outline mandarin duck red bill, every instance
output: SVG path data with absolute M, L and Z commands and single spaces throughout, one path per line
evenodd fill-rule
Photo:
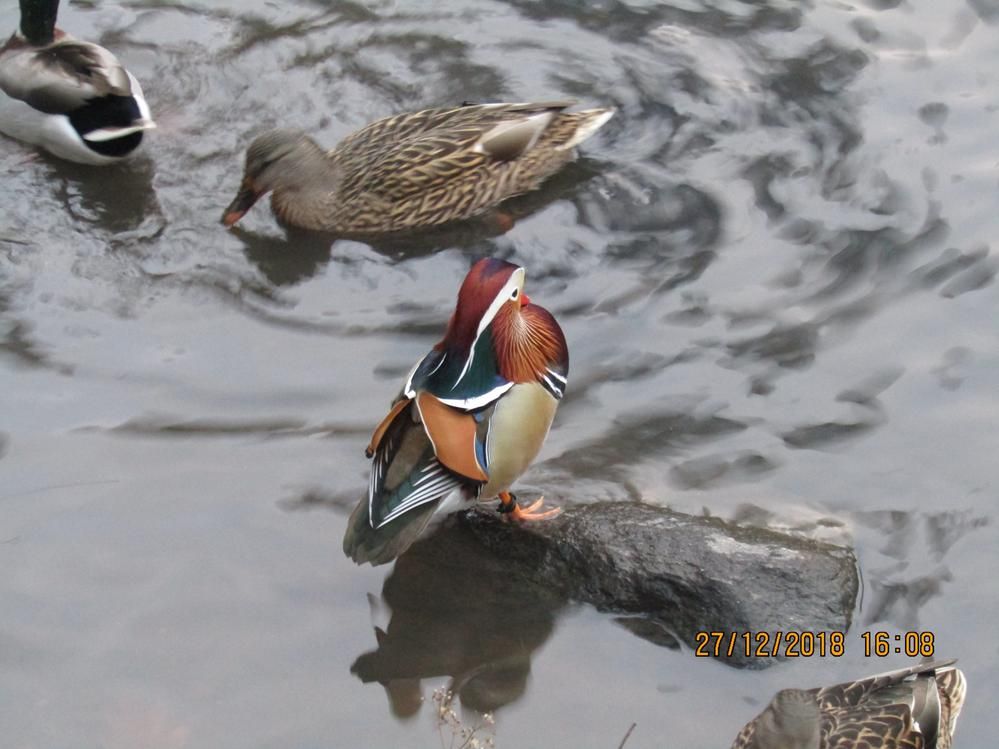
M 552 315 L 524 293 L 525 269 L 499 259 L 486 258 L 475 263 L 464 280 L 443 339 L 415 365 L 390 410 L 374 432 L 366 454 L 373 459 L 368 492 L 351 515 L 342 545 L 346 554 L 358 563 L 384 564 L 396 558 L 424 532 L 433 520 L 498 496 L 501 510 L 518 520 L 546 519 L 559 511 L 540 511 L 541 500 L 522 509 L 509 490 L 539 453 L 567 384 L 569 358 L 564 334 Z
M 966 695 L 966 681 L 961 671 L 954 667 L 954 660 L 925 663 L 832 686 L 809 689 L 787 689 L 780 691 L 763 711 L 743 728 L 732 745 L 732 749 L 907 749 L 951 749 L 956 724 Z

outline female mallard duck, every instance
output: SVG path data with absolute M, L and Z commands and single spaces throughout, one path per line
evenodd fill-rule
M 43 148 L 57 156 L 72 161 L 95 165 L 114 163 L 132 154 L 142 141 L 144 131 L 155 127 L 139 83 L 108 50 L 98 45 L 77 40 L 55 27 L 59 0 L 20 0 L 21 17 L 20 28 L 0 49 L 0 132 Z
M 836 749 L 843 747 L 862 749 L 950 749 L 956 723 L 966 694 L 966 682 L 961 671 L 953 667 L 954 660 L 922 664 L 865 678 L 854 682 L 807 690 L 789 689 L 779 692 L 764 711 L 743 728 L 731 749 Z
M 516 519 L 533 520 L 553 517 L 559 510 L 539 511 L 543 499 L 522 510 L 509 489 L 530 465 L 542 446 L 567 383 L 568 353 L 562 330 L 549 311 L 532 303 L 524 291 L 525 269 L 501 260 L 488 258 L 478 261 L 470 270 L 459 291 L 456 307 L 442 340 L 416 364 L 388 414 L 375 431 L 366 453 L 374 459 L 367 495 L 350 516 L 343 544 L 345 553 L 358 563 L 382 564 L 395 558 L 413 543 L 433 519 L 498 496 L 501 510 Z
M 599 129 L 615 113 L 613 109 L 594 109 L 572 113 L 563 111 L 573 102 L 499 103 L 424 110 L 381 119 L 348 136 L 333 150 L 325 153 L 311 138 L 296 130 L 274 130 L 257 137 L 247 149 L 244 177 L 238 193 L 221 218 L 226 227 L 235 224 L 261 196 L 272 190 L 272 209 L 280 221 L 301 228 L 345 234 L 369 234 L 432 226 L 473 216 L 512 196 L 535 189 L 545 179 L 575 157 L 575 147 Z

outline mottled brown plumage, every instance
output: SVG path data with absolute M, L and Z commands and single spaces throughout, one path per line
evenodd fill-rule
M 954 730 L 966 694 L 966 684 L 963 674 L 953 666 L 952 660 L 928 663 L 872 676 L 852 682 L 808 690 L 790 689 L 780 691 L 763 712 L 744 727 L 732 745 L 732 749 L 837 749 L 844 746 L 853 749 L 951 749 Z
M 265 193 L 272 190 L 272 209 L 281 222 L 303 228 L 345 234 L 381 233 L 436 225 L 473 216 L 512 196 L 532 190 L 575 156 L 575 147 L 611 118 L 613 109 L 595 109 L 572 113 L 564 111 L 572 102 L 518 104 L 490 104 L 426 110 L 383 118 L 348 136 L 333 151 L 325 152 L 310 138 L 299 131 L 277 130 L 260 135 L 248 148 L 244 176 L 240 191 L 223 215 L 223 223 L 231 227 Z

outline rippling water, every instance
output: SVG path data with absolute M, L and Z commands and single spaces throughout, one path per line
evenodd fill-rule
M 902 664 L 904 658 L 864 658 L 859 631 L 933 631 L 939 657 L 959 657 L 971 685 L 957 745 L 985 747 L 999 730 L 988 696 L 999 690 L 996 484 L 998 370 L 995 201 L 999 187 L 999 6 L 990 0 L 945 3 L 676 0 L 672 3 L 460 0 L 445 10 L 421 2 L 64 2 L 61 26 L 113 48 L 143 82 L 158 123 L 144 155 L 126 166 L 97 170 L 58 163 L 4 138 L 0 144 L 0 393 L 0 721 L 8 746 L 197 747 L 438 746 L 431 692 L 453 678 L 472 723 L 477 709 L 496 711 L 498 746 L 616 746 L 633 721 L 628 746 L 724 747 L 779 687 L 825 684 Z M 640 638 L 611 617 L 557 600 L 522 599 L 494 568 L 452 579 L 403 562 L 393 572 L 354 568 L 339 551 L 346 514 L 366 485 L 363 446 L 409 365 L 438 338 L 469 260 L 489 253 L 527 265 L 529 294 L 561 319 L 573 354 L 570 390 L 540 461 L 521 485 L 561 503 L 639 497 L 679 509 L 796 531 L 855 546 L 866 586 L 844 658 L 791 660 L 762 672 L 745 672 Z M 280 124 L 300 126 L 328 145 L 380 115 L 470 100 L 565 98 L 620 109 L 573 166 L 512 206 L 517 225 L 501 237 L 478 225 L 371 245 L 284 233 L 261 205 L 230 233 L 217 220 L 238 185 L 244 146 L 255 132 Z M 373 624 L 392 635 L 395 649 L 378 659 Z M 14 29 L 17 10 L 4 7 L 0 27 Z

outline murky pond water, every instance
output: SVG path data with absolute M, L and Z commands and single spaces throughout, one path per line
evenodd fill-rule
M 834 682 L 908 662 L 864 657 L 860 631 L 932 631 L 939 657 L 960 657 L 971 691 L 958 731 L 958 746 L 988 746 L 999 727 L 989 696 L 999 690 L 996 471 L 999 374 L 996 199 L 999 193 L 999 7 L 992 2 L 675 0 L 671 3 L 465 0 L 455 3 L 178 1 L 64 2 L 61 26 L 113 48 L 143 82 L 159 126 L 142 157 L 125 166 L 98 170 L 59 163 L 5 139 L 0 142 L 0 719 L 7 747 L 198 747 L 439 746 L 431 691 L 492 673 L 464 691 L 465 707 L 495 710 L 497 746 L 616 746 L 633 721 L 628 747 L 725 747 L 778 688 Z M 500 586 L 496 579 L 430 581 L 425 609 L 390 664 L 365 661 L 389 615 L 390 570 L 353 567 L 339 549 L 347 512 L 367 485 L 363 446 L 409 366 L 439 335 L 470 259 L 486 254 L 512 258 L 528 267 L 528 291 L 562 321 L 572 353 L 570 388 L 542 457 L 521 486 L 560 503 L 641 497 L 676 509 L 785 528 L 856 546 L 865 588 L 845 657 L 791 660 L 764 671 L 742 671 L 649 643 L 597 611 L 514 601 L 509 618 L 481 615 Z M 467 100 L 566 98 L 620 109 L 578 162 L 512 208 L 517 224 L 502 237 L 475 225 L 404 241 L 369 244 L 286 234 L 260 206 L 231 233 L 217 223 L 239 180 L 243 149 L 252 134 L 280 123 L 302 127 L 327 145 L 380 115 Z M 397 675 L 387 690 L 352 673 L 377 665 Z M 14 29 L 18 14 L 10 2 L 0 12 L 0 28 Z

